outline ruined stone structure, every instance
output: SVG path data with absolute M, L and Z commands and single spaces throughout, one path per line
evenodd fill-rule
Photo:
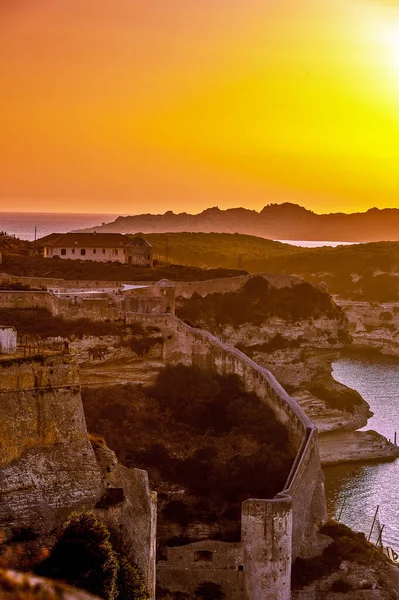
M 181 594 L 192 594 L 201 583 L 212 582 L 219 584 L 228 598 L 235 600 L 289 600 L 290 594 L 291 563 L 299 556 L 304 557 L 318 553 L 323 542 L 317 532 L 327 516 L 316 428 L 297 403 L 285 391 L 269 371 L 258 365 L 237 349 L 228 346 L 209 333 L 189 326 L 166 311 L 177 294 L 190 295 L 195 291 L 204 295 L 222 290 L 217 281 L 170 285 L 167 281 L 156 285 L 146 284 L 142 287 L 98 298 L 59 298 L 48 292 L 46 302 L 53 303 L 52 314 L 61 314 L 69 318 L 84 316 L 97 320 L 104 318 L 125 318 L 127 324 L 135 322 L 160 328 L 164 339 L 163 362 L 194 364 L 221 374 L 238 374 L 248 392 L 254 392 L 272 408 L 278 420 L 285 425 L 292 445 L 296 452 L 296 458 L 283 490 L 274 499 L 252 499 L 242 504 L 241 543 L 216 542 L 208 540 L 168 549 L 167 560 L 158 562 L 157 573 L 158 584 L 167 598 L 177 598 Z M 280 286 L 298 282 L 297 278 L 266 276 L 273 285 Z M 231 285 L 230 291 L 241 288 L 250 276 L 246 276 L 226 281 Z M 16 308 L 20 301 L 12 294 L 30 294 L 30 299 L 34 298 L 30 292 L 8 292 L 7 301 Z M 115 472 L 108 462 L 110 487 L 118 487 L 114 482 Z M 153 519 L 147 519 L 148 529 L 154 531 Z M 156 312 L 149 309 L 152 303 L 157 306 Z
M 285 425 L 291 442 L 297 453 L 295 460 L 284 489 L 273 499 L 254 499 L 243 502 L 241 521 L 241 541 L 240 545 L 224 542 L 204 541 L 168 549 L 167 560 L 158 562 L 157 574 L 158 584 L 167 597 L 174 598 L 180 593 L 193 593 L 200 583 L 211 581 L 220 584 L 227 598 L 238 600 L 261 600 L 270 599 L 289 600 L 290 594 L 291 563 L 299 556 L 305 557 L 318 553 L 322 541 L 317 532 L 326 517 L 326 510 L 322 472 L 320 462 L 316 428 L 298 405 L 278 383 L 271 373 L 258 365 L 241 352 L 224 344 L 208 332 L 190 327 L 172 315 L 132 315 L 128 316 L 128 322 L 140 321 L 141 324 L 159 326 L 165 339 L 164 358 L 165 362 L 192 364 L 223 374 L 236 374 L 240 376 L 246 390 L 257 393 L 272 409 L 279 421 Z
M 55 315 L 60 315 L 67 319 L 73 319 L 87 318 L 94 321 L 124 319 L 126 313 L 133 312 L 144 314 L 156 314 L 175 313 L 175 285 L 165 279 L 157 283 L 150 283 L 138 285 L 127 285 L 125 290 L 121 287 L 114 289 L 110 288 L 103 291 L 70 288 L 66 291 L 59 290 L 55 293 L 48 291 L 0 291 L 0 308 L 22 309 L 33 308 L 43 308 Z
M 140 567 L 153 599 L 155 584 L 155 558 L 156 512 L 155 497 L 150 493 L 147 472 L 127 469 L 117 463 L 114 453 L 106 448 L 93 448 L 88 439 L 80 393 L 79 373 L 75 358 L 66 352 L 45 356 L 20 357 L 16 355 L 2 355 L 0 365 L 0 533 L 7 539 L 12 538 L 14 531 L 23 528 L 28 528 L 44 539 L 53 529 L 61 524 L 73 510 L 96 509 L 104 520 L 119 530 L 130 548 L 129 558 Z

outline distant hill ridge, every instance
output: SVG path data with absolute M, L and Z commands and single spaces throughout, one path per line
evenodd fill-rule
M 132 233 L 191 232 L 242 233 L 270 239 L 324 241 L 399 241 L 399 210 L 394 208 L 379 209 L 371 208 L 367 212 L 347 214 L 342 213 L 318 214 L 292 203 L 268 204 L 260 212 L 243 208 L 235 208 L 222 210 L 217 207 L 209 208 L 196 215 L 168 211 L 162 215 L 146 214 L 118 217 L 115 221 L 81 231 L 88 231 Z

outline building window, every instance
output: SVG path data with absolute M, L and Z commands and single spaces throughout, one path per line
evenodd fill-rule
M 82 248 L 80 251 L 80 253 L 82 256 L 86 255 L 86 249 Z
M 102 254 L 105 254 L 106 252 L 106 250 L 104 249 L 102 249 Z
M 149 256 L 148 254 L 148 260 L 152 259 L 151 258 L 150 254 Z
M 65 248 L 62 248 L 61 251 L 61 255 L 65 256 L 67 252 Z
M 202 561 L 203 562 L 212 562 L 213 560 L 213 551 L 199 550 L 194 552 L 194 562 Z
M 72 254 L 75 254 L 75 248 L 72 248 Z
M 96 254 L 97 251 L 94 247 L 93 252 L 93 254 Z
M 113 255 L 117 256 L 118 254 L 118 249 L 113 249 Z

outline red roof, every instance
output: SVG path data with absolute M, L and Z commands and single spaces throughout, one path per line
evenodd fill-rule
M 110 248 L 125 247 L 132 243 L 130 238 L 120 233 L 94 233 L 72 233 L 58 234 L 54 233 L 37 240 L 37 245 L 48 247 L 59 247 L 71 248 L 75 247 L 80 248 Z

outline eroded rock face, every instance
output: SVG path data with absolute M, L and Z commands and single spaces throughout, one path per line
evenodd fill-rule
M 296 400 L 319 429 L 320 452 L 322 464 L 327 464 L 364 459 L 392 459 L 398 456 L 398 450 L 383 436 L 377 433 L 367 435 L 356 430 L 365 426 L 372 415 L 369 405 L 357 392 L 334 380 L 332 376 L 332 362 L 338 358 L 341 350 L 345 347 L 349 338 L 348 323 L 345 316 L 341 313 L 332 318 L 324 317 L 292 323 L 276 318 L 270 319 L 258 327 L 247 324 L 235 329 L 231 327 L 224 328 L 221 335 L 224 341 L 241 349 L 259 364 L 269 369 Z
M 0 382 L 1 405 L 0 410 L 0 437 L 1 443 L 0 466 L 0 527 L 7 536 L 12 534 L 14 527 L 30 528 L 39 534 L 49 531 L 62 521 L 72 510 L 94 504 L 99 496 L 101 482 L 100 471 L 87 435 L 80 393 L 78 368 L 73 357 L 68 355 L 46 357 L 41 360 L 26 360 L 2 362 Z
M 348 320 L 350 331 L 355 345 L 369 349 L 373 349 L 384 355 L 399 357 L 399 303 L 395 302 L 387 303 L 377 303 L 354 301 L 336 300 L 344 310 Z
M 377 550 L 375 558 L 368 566 L 346 561 L 341 563 L 340 568 L 329 575 L 316 580 L 309 585 L 299 590 L 292 590 L 291 600 L 394 600 L 399 598 L 399 566 L 382 561 Z
M 114 453 L 104 446 L 93 447 L 88 438 L 80 392 L 78 365 L 73 356 L 67 354 L 28 360 L 2 360 L 0 366 L 0 439 L 1 443 L 0 468 L 0 541 L 6 544 L 22 532 L 35 540 L 33 546 L 50 548 L 55 541 L 54 532 L 73 511 L 95 510 L 121 536 L 121 543 L 128 557 L 139 566 L 152 598 L 154 594 L 155 578 L 156 496 L 150 492 L 147 472 L 135 469 L 127 469 L 118 464 Z M 71 599 L 76 596 L 53 596 Z

